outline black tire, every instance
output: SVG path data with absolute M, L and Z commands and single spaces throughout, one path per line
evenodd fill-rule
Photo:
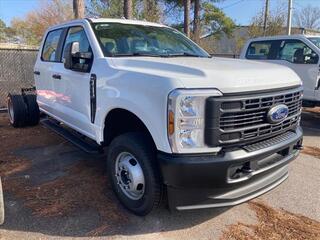
M 27 112 L 28 110 L 27 119 L 27 125 L 30 126 L 34 126 L 38 124 L 40 120 L 40 112 L 39 107 L 36 100 L 36 95 L 25 95 L 24 98 L 24 100 L 27 106 Z
M 1 177 L 0 179 L 0 225 L 2 225 L 4 221 L 5 215 L 4 210 L 4 206 L 3 191 L 1 181 Z
M 156 161 L 156 153 L 154 145 L 148 136 L 142 133 L 131 132 L 133 133 L 127 133 L 119 136 L 114 139 L 108 149 L 107 170 L 112 187 L 119 200 L 124 206 L 135 214 L 142 216 L 146 215 L 161 204 L 163 192 L 163 187 Z M 140 165 L 143 172 L 145 183 L 144 192 L 141 198 L 137 200 L 130 199 L 123 191 L 118 184 L 116 176 L 116 167 L 117 157 L 124 152 L 129 153 L 133 155 Z
M 27 124 L 27 106 L 23 99 L 22 95 L 15 95 L 9 94 L 7 100 L 8 113 L 10 122 L 13 127 L 17 128 L 21 127 L 25 127 Z

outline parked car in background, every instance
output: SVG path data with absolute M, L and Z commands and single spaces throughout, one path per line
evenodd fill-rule
M 239 58 L 260 61 L 265 61 L 280 64 L 288 67 L 294 70 L 298 74 L 302 81 L 304 86 L 304 92 L 303 101 L 305 106 L 311 107 L 320 106 L 320 63 L 319 59 L 320 53 L 320 36 L 294 35 L 279 36 L 263 37 L 251 39 L 246 43 Z
M 34 69 L 36 88 L 36 97 L 24 91 L 22 95 L 9 95 L 8 108 L 11 124 L 16 127 L 38 124 L 40 111 L 48 117 L 41 122 L 87 152 L 94 152 L 107 147 L 107 170 L 113 190 L 123 205 L 136 214 L 146 215 L 163 201 L 169 200 L 169 206 L 173 209 L 183 210 L 236 205 L 256 197 L 276 187 L 288 177 L 288 164 L 298 156 L 302 141 L 300 122 L 302 99 L 302 84 L 300 78 L 290 69 L 273 64 L 252 62 L 235 59 L 214 58 L 180 32 L 164 25 L 142 21 L 118 19 L 81 19 L 50 27 L 44 36 Z

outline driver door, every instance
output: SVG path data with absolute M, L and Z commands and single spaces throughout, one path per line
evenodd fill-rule
M 64 65 L 64 54 L 67 44 L 73 42 L 79 42 L 79 52 L 92 52 L 85 30 L 82 26 L 73 26 L 68 28 L 62 53 L 62 61 L 54 67 L 53 71 L 56 76 L 60 76 L 61 77 L 54 82 L 54 87 L 56 94 L 56 104 L 57 116 L 69 125 L 86 136 L 93 137 L 94 135 L 94 129 L 91 123 L 90 102 L 90 72 L 82 72 L 74 70 L 66 69 Z

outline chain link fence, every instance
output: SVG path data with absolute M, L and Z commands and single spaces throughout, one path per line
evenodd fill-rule
M 33 69 L 37 54 L 38 51 L 34 49 L 0 49 L 0 109 L 6 106 L 6 100 L 8 93 L 19 93 L 22 87 L 23 88 L 34 86 L 34 82 Z

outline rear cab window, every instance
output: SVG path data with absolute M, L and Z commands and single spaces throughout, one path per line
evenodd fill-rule
M 47 35 L 44 43 L 43 46 L 41 57 L 42 62 L 43 61 L 52 62 L 56 62 L 60 61 L 58 54 L 58 49 L 59 43 L 63 29 L 58 29 L 56 30 L 50 31 Z
M 271 41 L 260 41 L 256 42 L 251 42 L 247 50 L 246 57 L 248 59 L 266 60 L 270 58 L 268 57 L 271 51 L 272 43 Z

